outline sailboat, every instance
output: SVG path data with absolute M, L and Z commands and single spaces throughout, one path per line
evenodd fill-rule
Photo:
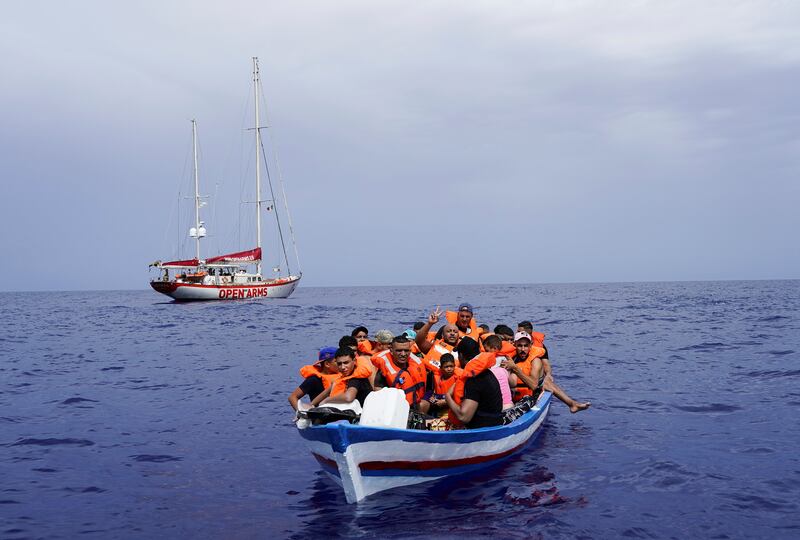
M 205 224 L 200 218 L 200 208 L 206 204 L 200 194 L 197 152 L 197 123 L 192 119 L 192 132 L 195 193 L 194 197 L 195 221 L 188 234 L 195 240 L 195 258 L 165 262 L 157 261 L 149 266 L 164 272 L 150 281 L 151 288 L 178 301 L 254 299 L 271 298 L 287 298 L 292 294 L 302 277 L 293 230 L 284 191 L 283 197 L 290 235 L 297 264 L 296 272 L 291 272 L 283 232 L 274 199 L 263 201 L 261 193 L 261 160 L 262 140 L 259 109 L 260 99 L 260 80 L 258 59 L 253 57 L 253 78 L 255 102 L 255 136 L 256 246 L 251 249 L 201 259 L 201 241 L 207 234 Z M 267 278 L 262 275 L 262 207 L 263 203 L 269 203 L 269 208 L 273 208 L 287 275 Z M 272 179 L 268 174 L 271 192 L 273 192 Z M 249 271 L 254 265 L 255 271 Z

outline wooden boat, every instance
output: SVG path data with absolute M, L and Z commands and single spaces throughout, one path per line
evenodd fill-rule
M 335 481 L 342 486 L 348 503 L 354 503 L 376 493 L 397 487 L 433 481 L 447 476 L 465 474 L 499 462 L 523 450 L 538 434 L 549 411 L 552 393 L 544 392 L 533 408 L 508 425 L 470 430 L 430 431 L 363 426 L 343 421 L 298 429 L 322 469 Z

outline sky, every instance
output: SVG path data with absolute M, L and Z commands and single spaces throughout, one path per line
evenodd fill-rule
M 204 257 L 253 246 L 253 158 L 251 56 L 259 57 L 271 139 L 279 159 L 306 286 L 591 282 L 800 278 L 800 107 L 800 3 L 792 1 L 440 1 L 52 2 L 6 2 L 0 22 L 0 264 L 12 271 L 0 290 L 147 289 L 149 262 L 194 254 L 187 236 L 191 186 L 191 118 L 198 122 L 200 191 L 211 196 L 202 211 L 210 236 L 203 242 Z M 266 245 L 266 263 L 278 252 Z

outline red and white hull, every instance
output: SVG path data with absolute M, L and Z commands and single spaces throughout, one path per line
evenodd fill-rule
M 185 283 L 174 281 L 151 281 L 150 283 L 153 289 L 178 301 L 232 300 L 240 300 L 270 298 L 286 298 L 290 296 L 300 280 L 300 276 L 290 276 L 289 278 L 259 283 L 228 285 L 212 285 Z

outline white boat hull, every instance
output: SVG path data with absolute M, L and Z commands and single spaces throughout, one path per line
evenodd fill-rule
M 258 283 L 230 285 L 209 285 L 179 282 L 175 281 L 154 281 L 150 283 L 153 289 L 174 299 L 180 301 L 240 300 L 246 300 L 272 298 L 287 298 L 292 294 L 300 280 L 299 276 L 291 276 L 285 279 Z
M 509 425 L 478 429 L 441 432 L 369 427 L 340 422 L 300 429 L 299 432 L 324 471 L 337 483 L 342 486 L 348 503 L 355 503 L 370 495 L 393 488 L 433 481 L 450 475 L 465 474 L 496 463 L 522 450 L 538 433 L 549 411 L 551 394 L 544 392 L 535 407 Z

